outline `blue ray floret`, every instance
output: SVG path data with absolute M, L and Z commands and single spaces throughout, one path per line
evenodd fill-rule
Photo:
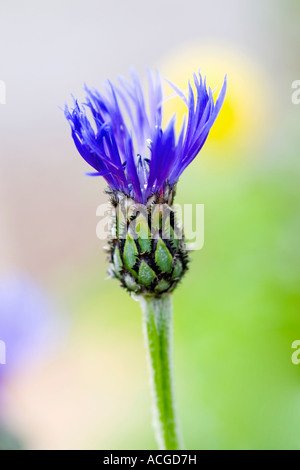
M 219 96 L 215 103 L 210 87 L 207 91 L 206 80 L 201 78 L 201 74 L 194 74 L 194 91 L 189 81 L 188 97 L 174 85 L 168 82 L 187 106 L 187 119 L 183 123 L 177 139 L 175 133 L 175 116 L 173 116 L 165 128 L 162 128 L 163 92 L 159 72 L 155 76 L 148 70 L 148 97 L 147 102 L 140 81 L 134 70 L 131 70 L 131 82 L 119 76 L 119 86 L 114 85 L 108 80 L 106 84 L 106 94 L 100 94 L 97 90 L 85 88 L 87 95 L 86 103 L 80 106 L 74 98 L 74 109 L 65 108 L 65 115 L 71 126 L 73 139 L 80 154 L 95 171 L 91 176 L 103 176 L 112 191 L 119 191 L 131 197 L 139 203 L 145 203 L 150 196 L 162 192 L 166 184 L 174 186 L 182 173 L 198 154 L 205 142 L 224 101 L 226 90 L 226 76 Z

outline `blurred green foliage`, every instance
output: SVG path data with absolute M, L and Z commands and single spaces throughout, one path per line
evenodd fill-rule
M 299 170 L 296 155 L 291 151 L 283 155 L 228 162 L 202 157 L 188 169 L 179 184 L 177 203 L 205 203 L 205 244 L 203 249 L 192 253 L 190 269 L 174 296 L 175 364 L 179 408 L 187 449 L 300 449 L 300 367 L 291 364 L 292 341 L 300 338 L 300 255 L 299 242 L 300 218 Z M 113 343 L 122 334 L 124 344 L 142 336 L 139 305 L 120 289 L 116 281 L 100 282 L 106 267 L 102 264 L 85 277 L 84 287 L 75 298 L 73 308 L 77 311 L 78 321 L 89 323 L 102 334 L 108 335 Z M 132 411 L 132 419 L 110 436 L 111 448 L 155 448 L 150 423 L 149 401 L 147 396 L 144 403 Z M 138 349 L 137 354 L 144 353 L 143 349 Z

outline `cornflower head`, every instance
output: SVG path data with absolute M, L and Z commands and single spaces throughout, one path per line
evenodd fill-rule
M 73 140 L 79 152 L 84 159 L 95 171 L 87 174 L 94 176 L 102 176 L 107 183 L 113 210 L 112 232 L 109 240 L 110 264 L 109 274 L 113 277 L 118 278 L 126 289 L 137 294 L 154 295 L 172 291 L 187 269 L 188 257 L 181 228 L 177 222 L 172 206 L 177 182 L 182 173 L 198 154 L 205 142 L 224 101 L 226 90 L 226 76 L 218 99 L 214 102 L 212 90 L 208 88 L 200 73 L 193 76 L 194 87 L 188 82 L 188 95 L 169 82 L 174 91 L 184 102 L 188 110 L 177 138 L 175 132 L 175 114 L 164 129 L 162 123 L 164 98 L 161 80 L 158 71 L 154 76 L 148 69 L 148 96 L 146 100 L 140 80 L 135 71 L 131 69 L 131 82 L 119 76 L 119 85 L 114 85 L 108 80 L 105 85 L 105 94 L 84 87 L 87 94 L 86 103 L 80 106 L 75 99 L 73 109 L 65 108 L 65 115 L 71 126 Z
M 87 102 L 80 107 L 75 99 L 71 111 L 66 105 L 65 114 L 70 124 L 74 142 L 80 154 L 95 170 L 91 175 L 101 176 L 107 181 L 112 210 L 112 223 L 109 241 L 110 275 L 120 280 L 121 284 L 140 301 L 143 312 L 145 337 L 149 360 L 149 367 L 152 387 L 154 427 L 160 449 L 174 450 L 184 448 L 174 401 L 174 391 L 172 371 L 172 310 L 171 293 L 186 272 L 188 263 L 188 252 L 182 231 L 174 210 L 173 201 L 178 178 L 200 151 L 222 106 L 226 91 L 226 77 L 218 99 L 214 102 L 212 90 L 207 88 L 200 74 L 194 74 L 194 87 L 188 83 L 188 96 L 174 85 L 169 83 L 187 106 L 187 120 L 184 120 L 178 136 L 175 135 L 175 115 L 171 119 L 164 129 L 162 124 L 163 100 L 162 84 L 158 72 L 155 77 L 148 71 L 148 97 L 146 101 L 141 83 L 135 72 L 131 69 L 131 82 L 121 77 L 117 86 L 108 81 L 106 85 L 106 95 L 86 88 Z

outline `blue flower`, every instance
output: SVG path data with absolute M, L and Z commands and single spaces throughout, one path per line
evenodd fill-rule
M 148 70 L 148 98 L 147 102 L 139 79 L 135 71 L 131 69 L 131 82 L 119 76 L 119 86 L 114 85 L 108 80 L 106 84 L 106 94 L 100 94 L 97 90 L 85 88 L 88 100 L 80 107 L 74 98 L 74 106 L 71 110 L 66 106 L 65 115 L 71 126 L 73 139 L 80 154 L 96 171 L 90 176 L 103 176 L 112 191 L 121 191 L 140 203 L 145 203 L 150 196 L 161 193 L 167 184 L 174 186 L 182 173 L 198 154 L 204 144 L 224 101 L 226 90 L 226 76 L 218 99 L 214 102 L 212 90 L 206 88 L 206 80 L 202 78 L 200 73 L 194 76 L 195 94 L 189 81 L 188 97 L 172 83 L 168 82 L 187 106 L 188 118 L 183 123 L 177 140 L 175 133 L 175 114 L 163 130 L 162 126 L 163 94 L 160 76 L 157 71 L 155 78 Z
M 0 366 L 0 416 L 1 414 L 1 393 L 3 389 L 3 380 L 10 375 L 17 373 L 18 370 L 24 370 L 27 365 L 31 364 L 47 354 L 52 348 L 57 346 L 65 329 L 64 323 L 58 316 L 58 312 L 54 304 L 32 280 L 23 275 L 13 275 L 13 277 L 0 278 L 0 339 L 1 343 Z M 4 358 L 6 363 L 2 364 Z

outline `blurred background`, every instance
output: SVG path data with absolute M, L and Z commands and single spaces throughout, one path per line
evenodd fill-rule
M 292 342 L 300 339 L 299 158 L 300 105 L 291 104 L 292 82 L 300 78 L 299 38 L 300 4 L 295 0 L 235 0 L 137 1 L 70 0 L 45 2 L 2 1 L 0 27 L 0 79 L 6 83 L 6 104 L 0 106 L 0 339 L 6 342 L 7 365 L 0 365 L 0 448 L 53 449 L 156 449 L 151 424 L 150 396 L 139 306 L 113 281 L 106 280 L 107 267 L 102 242 L 96 238 L 96 207 L 105 200 L 103 180 L 85 177 L 88 166 L 77 153 L 60 107 L 73 95 L 83 99 L 82 83 L 100 88 L 106 77 L 115 80 L 118 74 L 127 75 L 132 65 L 145 78 L 147 66 L 160 69 L 163 76 L 185 89 L 192 72 L 200 69 L 213 89 L 221 86 L 226 72 L 228 76 L 228 91 L 225 104 L 203 150 L 180 180 L 177 202 L 205 204 L 205 248 L 192 254 L 191 268 L 174 297 L 175 359 L 178 404 L 187 449 L 300 449 L 300 365 L 292 365 Z M 166 102 L 165 117 L 176 111 L 181 119 L 185 111 L 178 99 Z M 166 85 L 166 96 L 173 93 Z

